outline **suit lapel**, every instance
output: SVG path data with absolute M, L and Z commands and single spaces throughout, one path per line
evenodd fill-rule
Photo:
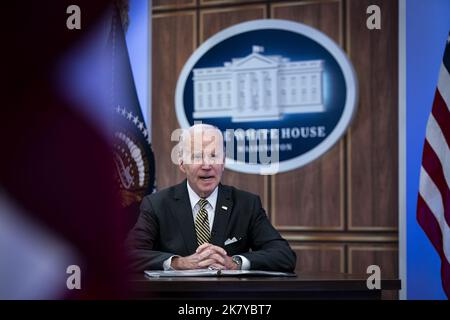
M 172 208 L 179 223 L 182 235 L 189 255 L 194 253 L 197 247 L 197 242 L 195 232 L 195 228 L 191 206 L 185 180 L 180 184 L 175 187 L 174 196 L 174 207 Z
M 225 239 L 227 226 L 231 215 L 233 203 L 231 195 L 231 190 L 229 187 L 219 184 L 218 197 L 216 205 L 215 212 L 214 221 L 211 236 L 212 236 L 211 241 L 212 244 L 223 247 Z

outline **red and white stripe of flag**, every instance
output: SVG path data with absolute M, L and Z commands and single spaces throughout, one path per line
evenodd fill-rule
M 444 54 L 444 60 L 440 69 L 439 79 L 431 113 L 428 120 L 426 131 L 426 136 L 423 153 L 417 209 L 417 220 L 439 254 L 441 259 L 441 275 L 443 288 L 448 298 L 450 298 L 450 147 L 450 76 L 449 72 L 450 61 L 448 61 L 450 56 L 450 36 Z

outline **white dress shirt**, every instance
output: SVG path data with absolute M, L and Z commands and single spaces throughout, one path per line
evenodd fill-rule
M 208 219 L 210 231 L 212 230 L 214 220 L 216 203 L 217 203 L 218 191 L 218 185 L 206 200 L 208 201 L 208 204 L 204 207 L 207 211 L 208 215 Z M 190 187 L 189 183 L 187 183 L 187 187 L 191 206 L 194 220 L 195 221 L 197 215 L 200 209 L 199 200 L 202 198 Z
M 206 200 L 209 202 L 205 207 L 207 211 L 208 215 L 209 228 L 212 230 L 217 202 L 218 192 L 218 185 Z M 199 201 L 201 198 L 191 187 L 187 181 L 187 186 L 189 198 L 193 215 L 193 221 L 194 221 L 200 209 Z M 244 256 L 238 255 L 242 260 L 241 270 L 250 270 L 250 261 L 246 258 Z M 173 257 L 178 256 L 176 255 L 170 257 L 164 261 L 163 266 L 164 270 L 174 270 L 171 266 L 171 261 Z

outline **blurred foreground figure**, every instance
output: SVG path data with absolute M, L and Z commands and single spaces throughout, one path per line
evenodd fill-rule
M 8 18 L 2 19 L 2 30 L 9 30 L 2 40 L 8 48 L 2 52 L 4 91 L 0 119 L 0 144 L 1 148 L 0 173 L 0 299 L 66 299 L 125 298 L 127 293 L 122 271 L 123 262 L 121 245 L 125 232 L 126 218 L 121 210 L 114 179 L 114 164 L 110 143 L 95 121 L 88 117 L 84 111 L 88 107 L 80 100 L 76 100 L 55 85 L 55 75 L 59 63 L 75 44 L 88 35 L 104 16 L 110 6 L 109 1 L 77 1 L 82 13 L 82 30 L 68 30 L 66 24 L 68 1 L 28 2 L 25 9 L 22 4 L 7 3 Z M 66 283 L 71 274 L 65 273 L 69 265 L 79 266 L 81 273 L 81 289 L 69 290 Z M 66 73 L 68 79 L 74 74 Z

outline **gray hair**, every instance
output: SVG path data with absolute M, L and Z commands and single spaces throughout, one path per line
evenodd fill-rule
M 183 129 L 181 135 L 179 136 L 178 153 L 179 160 L 180 162 L 183 158 L 184 149 L 187 147 L 186 145 L 188 142 L 190 147 L 191 143 L 191 137 L 199 133 L 215 131 L 222 139 L 223 150 L 225 151 L 224 138 L 222 133 L 220 129 L 215 126 L 209 124 L 201 123 L 199 124 L 195 124 L 187 129 Z

